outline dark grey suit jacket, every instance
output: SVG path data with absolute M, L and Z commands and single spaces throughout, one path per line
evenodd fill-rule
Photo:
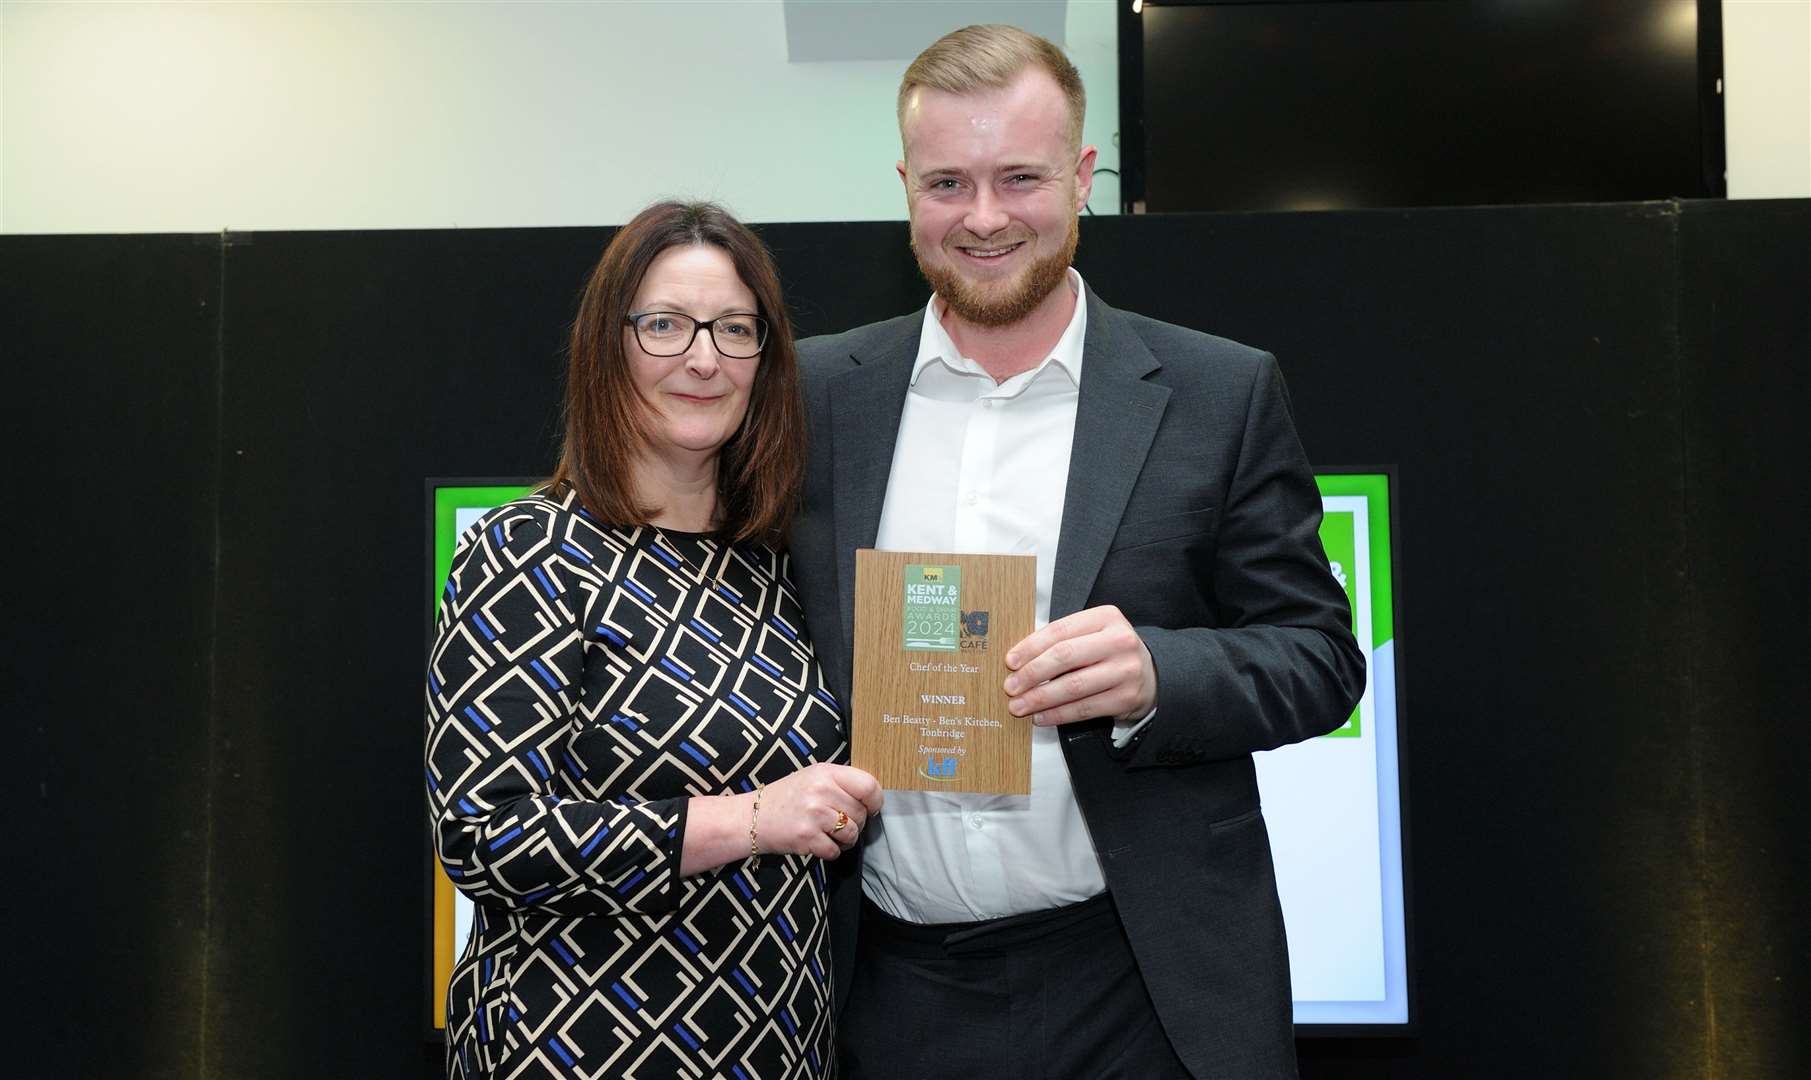
M 1251 754 L 1327 732 L 1344 722 L 1362 691 L 1366 661 L 1350 630 L 1348 605 L 1319 544 L 1320 498 L 1292 420 L 1287 392 L 1273 356 L 1238 344 L 1111 308 L 1090 292 L 1079 403 L 1051 599 L 1052 620 L 1093 605 L 1116 604 L 1140 632 L 1156 664 L 1158 713 L 1132 748 L 1114 749 L 1106 720 L 1067 725 L 1062 742 L 1076 797 L 1159 1018 L 1180 1057 L 1197 1076 L 1244 1080 L 1295 1075 L 1286 943 Z M 842 701 L 849 697 L 855 550 L 874 544 L 922 319 L 919 312 L 799 344 L 811 438 L 803 507 L 791 536 L 792 569 L 825 673 Z M 855 962 L 860 889 L 858 859 L 831 863 L 839 883 L 832 911 L 837 987 L 848 987 Z

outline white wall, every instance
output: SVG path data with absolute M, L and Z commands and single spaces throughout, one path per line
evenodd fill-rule
M 1723 0 L 1726 144 L 1728 193 L 1731 198 L 1811 197 L 1811 0 Z
M 0 35 L 0 232 L 61 232 L 613 224 L 660 195 L 718 198 L 749 221 L 903 219 L 892 100 L 907 60 L 789 63 L 780 0 L 614 3 L 9 5 Z M 1101 145 L 1101 165 L 1116 165 L 1117 77 L 1114 13 L 1110 0 L 1069 0 L 1065 34 L 1092 96 L 1085 136 Z M 1109 176 L 1094 200 L 1096 212 L 1111 212 L 1119 192 Z
M 781 0 L 620 0 L 608 3 L 379 3 L 48 4 L 0 2 L 0 232 L 83 232 L 616 224 L 658 195 L 719 198 L 750 221 L 903 218 L 891 101 L 906 60 L 789 63 Z M 1723 0 L 1730 195 L 1811 197 L 1811 0 Z M 1117 75 L 1114 0 L 1068 0 L 1065 43 L 1090 87 L 1087 139 L 1101 146 L 1101 165 L 1116 167 Z M 1102 176 L 1093 202 L 1096 212 L 1112 212 L 1119 200 L 1116 178 Z M 755 149 L 729 157 L 710 142 L 718 135 L 747 140 Z M 677 137 L 654 135 L 656 119 Z
M 5 232 L 5 205 L 4 201 L 5 185 L 4 181 L 6 153 L 5 124 L 6 108 L 6 63 L 5 34 L 7 5 L 0 0 L 0 232 Z

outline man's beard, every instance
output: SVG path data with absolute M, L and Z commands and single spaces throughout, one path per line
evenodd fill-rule
M 1055 288 L 1066 283 L 1067 269 L 1071 264 L 1079 242 L 1079 217 L 1071 219 L 1065 241 L 1060 250 L 1035 261 L 1016 280 L 1004 283 L 1008 291 L 1001 293 L 973 284 L 946 261 L 933 264 L 926 260 L 914 237 L 911 245 L 921 273 L 950 311 L 965 321 L 979 326 L 1002 327 L 1017 323 L 1031 314 Z M 961 254 L 950 254 L 949 259 L 961 258 Z

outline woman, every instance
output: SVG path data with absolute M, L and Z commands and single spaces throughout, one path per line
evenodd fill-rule
M 833 1070 L 824 860 L 851 846 L 882 796 L 871 775 L 845 765 L 846 735 L 809 643 L 778 546 L 800 485 L 804 431 L 790 328 L 771 258 L 753 234 L 715 205 L 666 202 L 647 208 L 614 236 L 588 282 L 572 334 L 564 446 L 558 470 L 543 490 L 489 513 L 463 537 L 444 591 L 428 679 L 428 778 L 439 858 L 453 882 L 477 903 L 472 932 L 448 990 L 448 1066 L 451 1077 L 804 1077 Z

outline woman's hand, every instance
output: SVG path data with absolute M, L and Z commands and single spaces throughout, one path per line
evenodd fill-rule
M 868 816 L 882 809 L 882 788 L 871 774 L 850 766 L 819 762 L 766 786 L 761 795 L 758 818 L 754 823 L 756 845 L 762 853 L 810 854 L 830 861 L 855 844 Z
M 882 790 L 873 776 L 861 769 L 819 762 L 762 788 L 757 799 L 756 792 L 716 796 L 696 796 L 690 800 L 682 846 L 681 874 L 690 876 L 760 853 L 808 854 L 831 860 L 855 844 L 868 816 L 882 807 Z

